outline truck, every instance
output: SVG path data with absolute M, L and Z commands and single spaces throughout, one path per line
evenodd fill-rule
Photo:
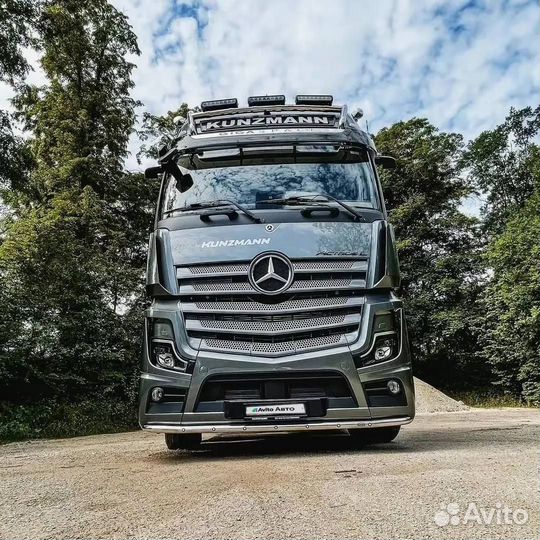
M 158 165 L 145 170 L 147 178 L 162 179 L 152 233 L 149 240 L 146 286 L 151 303 L 145 315 L 139 418 L 142 429 L 164 434 L 168 449 L 198 448 L 208 435 L 332 431 L 347 432 L 354 444 L 388 443 L 397 436 L 401 426 L 412 422 L 415 413 L 414 388 L 407 330 L 400 290 L 400 274 L 393 227 L 388 220 L 379 174 L 380 168 L 394 168 L 395 159 L 378 153 L 371 135 L 359 126 L 360 113 L 351 114 L 346 105 L 335 106 L 331 95 L 297 95 L 293 105 L 282 95 L 251 96 L 242 108 L 236 99 L 208 100 L 179 123 L 174 136 L 159 150 Z

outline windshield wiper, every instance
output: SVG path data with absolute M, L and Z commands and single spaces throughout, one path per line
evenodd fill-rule
M 272 203 L 281 205 L 292 204 L 299 204 L 312 203 L 319 204 L 331 201 L 336 203 L 349 213 L 354 219 L 354 221 L 366 221 L 363 215 L 359 213 L 356 209 L 338 199 L 326 194 L 318 194 L 314 195 L 294 196 L 285 198 L 273 199 L 269 199 L 257 201 L 257 203 Z M 316 200 L 317 197 L 322 197 L 326 198 L 326 201 Z
M 183 207 L 179 207 L 164 211 L 162 215 L 168 215 L 175 212 L 191 211 L 195 210 L 213 208 L 227 206 L 232 206 L 239 210 L 255 223 L 265 223 L 264 219 L 259 217 L 243 206 L 236 202 L 226 199 L 218 200 L 194 203 Z

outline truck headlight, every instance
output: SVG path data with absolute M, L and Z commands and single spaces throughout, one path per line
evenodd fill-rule
M 185 372 L 188 366 L 188 362 L 184 360 L 177 354 L 173 343 L 165 340 L 152 340 L 151 349 L 151 355 L 153 363 L 163 368 Z
M 399 310 L 377 311 L 374 317 L 372 331 L 374 336 L 371 347 L 367 353 L 352 356 L 355 364 L 358 368 L 384 362 L 393 359 L 399 354 L 400 348 L 399 338 L 401 326 L 400 314 Z
M 389 334 L 389 335 L 376 336 L 374 344 L 370 352 L 364 356 L 360 357 L 360 362 L 361 366 L 366 366 L 389 360 L 397 356 L 399 350 L 399 346 L 397 334 Z
M 174 368 L 175 364 L 175 360 L 173 352 L 169 350 L 170 349 L 166 346 L 157 345 L 159 346 L 154 346 L 154 352 L 157 364 L 163 367 L 168 368 Z
M 381 346 L 376 348 L 375 350 L 374 357 L 376 361 L 383 361 L 391 357 L 392 355 L 392 348 L 391 343 L 385 343 Z

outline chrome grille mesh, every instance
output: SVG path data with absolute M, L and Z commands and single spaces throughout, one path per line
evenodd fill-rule
M 274 354 L 279 353 L 289 353 L 324 347 L 346 343 L 340 335 L 334 335 L 330 336 L 326 336 L 309 338 L 296 341 L 280 342 L 255 342 L 239 341 L 216 339 L 208 339 L 204 340 L 205 348 L 224 350 L 231 350 L 258 353 Z
M 300 280 L 296 281 L 291 285 L 291 289 L 300 289 L 319 288 L 323 288 L 327 289 L 329 288 L 346 287 L 350 286 L 352 280 L 348 279 L 330 279 L 326 280 L 314 280 L 308 281 Z
M 211 283 L 192 284 L 194 292 L 244 292 L 246 291 L 256 293 L 255 289 L 251 286 L 249 282 L 209 282 Z M 350 287 L 352 280 L 348 279 L 309 280 L 300 280 L 292 282 L 290 289 L 294 290 L 305 289 L 329 289 L 346 287 Z
M 340 261 L 333 260 L 329 261 L 298 261 L 293 263 L 294 270 L 324 270 L 345 269 L 349 269 L 353 268 L 354 261 L 350 260 L 344 260 Z
M 217 283 L 193 284 L 193 290 L 199 292 L 213 292 L 217 291 L 219 292 L 230 291 L 238 292 L 247 291 L 255 292 L 249 283 L 231 283 L 225 282 L 221 283 L 217 282 Z
M 236 312 L 240 311 L 244 312 L 249 311 L 281 312 L 285 310 L 295 309 L 327 307 L 328 306 L 337 307 L 347 305 L 348 299 L 344 297 L 337 297 L 335 298 L 311 298 L 292 300 L 286 300 L 278 304 L 266 304 L 255 301 L 237 301 L 195 302 L 195 306 L 200 310 L 206 310 L 227 311 Z
M 194 266 L 188 267 L 189 272 L 193 274 L 210 274 L 219 273 L 242 272 L 247 272 L 249 268 L 249 262 L 244 264 L 232 264 L 216 265 Z
M 345 259 L 320 258 L 308 260 L 292 260 L 295 277 L 289 289 L 280 296 L 270 298 L 255 291 L 248 280 L 250 261 L 177 267 L 178 291 L 181 298 L 180 305 L 185 314 L 186 328 L 192 346 L 213 351 L 232 351 L 243 354 L 277 356 L 294 354 L 300 352 L 344 345 L 357 334 L 361 315 L 368 261 L 364 259 Z
M 308 260 L 304 261 L 293 261 L 293 266 L 295 271 L 345 270 L 351 269 L 355 266 L 361 266 L 366 261 L 344 260 Z M 250 262 L 238 263 L 221 264 L 203 265 L 189 266 L 185 268 L 190 274 L 201 275 L 216 274 L 239 273 L 248 273 Z
M 264 320 L 256 321 L 241 321 L 219 320 L 202 320 L 200 323 L 203 328 L 249 331 L 279 332 L 287 330 L 308 328 L 329 325 L 335 325 L 345 321 L 345 315 L 340 316 L 322 317 L 318 318 L 282 321 L 268 321 Z

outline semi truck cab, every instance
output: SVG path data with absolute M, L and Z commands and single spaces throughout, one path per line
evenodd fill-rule
M 147 291 L 152 301 L 145 318 L 139 414 L 141 428 L 163 434 L 169 449 L 192 448 L 200 445 L 203 434 L 259 434 L 294 431 L 345 430 L 358 442 L 390 442 L 415 415 L 411 361 L 402 302 L 397 294 L 400 278 L 393 228 L 388 221 L 377 168 L 394 166 L 393 158 L 379 155 L 370 135 L 363 131 L 345 106 L 333 106 L 332 95 L 300 95 L 289 105 L 283 96 L 252 96 L 247 107 L 239 107 L 236 99 L 206 101 L 180 125 L 174 138 L 159 151 L 158 165 L 146 170 L 147 177 L 161 177 L 161 188 L 148 252 Z

